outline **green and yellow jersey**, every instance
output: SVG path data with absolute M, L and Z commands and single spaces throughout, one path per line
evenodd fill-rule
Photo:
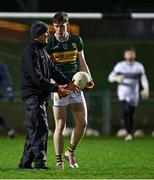
M 50 56 L 51 56 L 51 60 L 66 76 L 71 79 L 74 74 L 79 71 L 79 62 L 77 53 L 83 50 L 83 43 L 81 37 L 69 33 L 69 37 L 67 41 L 65 42 L 61 42 L 56 39 L 55 35 L 51 36 L 49 40 L 49 43 L 46 49 Z

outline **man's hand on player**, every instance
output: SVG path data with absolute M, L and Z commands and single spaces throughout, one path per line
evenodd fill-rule
M 148 99 L 149 97 L 149 90 L 148 89 L 144 89 L 141 91 L 141 95 L 142 99 Z
M 116 82 L 120 84 L 123 83 L 124 79 L 124 76 L 122 75 L 116 75 L 115 80 Z
M 71 81 L 67 86 L 67 90 L 68 89 L 71 91 L 75 92 L 79 91 L 79 87 L 75 84 L 74 85 L 75 80 Z
M 71 91 L 67 88 L 67 85 L 59 85 L 58 88 L 59 86 L 58 90 L 58 94 L 59 98 L 65 97 L 70 94 Z

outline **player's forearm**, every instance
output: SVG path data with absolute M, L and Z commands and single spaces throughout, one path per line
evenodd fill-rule
M 149 85 L 148 80 L 145 74 L 144 75 L 143 74 L 141 78 L 141 82 L 143 89 L 150 91 L 149 90 Z
M 87 65 L 88 64 L 83 64 L 81 65 L 80 66 L 80 71 L 84 71 L 84 72 L 88 73 L 92 80 L 92 77 L 89 69 Z
M 108 77 L 108 81 L 111 83 L 115 82 L 116 80 L 116 74 L 113 70 L 109 75 Z
M 92 80 L 93 80 L 93 79 L 91 75 L 90 71 L 85 59 L 84 52 L 82 51 L 80 52 L 78 52 L 78 57 L 80 64 L 80 71 L 84 71 L 84 72 L 88 73 Z

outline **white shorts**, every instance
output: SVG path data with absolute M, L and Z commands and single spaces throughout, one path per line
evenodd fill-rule
M 85 102 L 85 98 L 83 93 L 84 92 L 80 91 L 76 93 L 72 92 L 67 96 L 62 98 L 59 98 L 58 93 L 53 93 L 53 97 L 52 95 L 53 101 L 53 106 L 64 106 L 75 103 L 83 103 Z

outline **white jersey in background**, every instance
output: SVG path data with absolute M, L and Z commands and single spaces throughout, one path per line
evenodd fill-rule
M 109 74 L 108 78 L 109 82 L 114 82 L 117 75 L 123 75 L 124 78 L 122 83 L 120 84 L 118 84 L 117 91 L 118 99 L 121 101 L 125 100 L 126 101 L 130 103 L 131 105 L 136 106 L 138 105 L 139 97 L 139 89 L 140 81 L 143 88 L 144 89 L 148 89 L 149 91 L 149 84 L 145 73 L 144 66 L 139 62 L 135 61 L 132 63 L 131 64 L 124 60 L 125 61 L 118 62 L 115 66 L 112 72 Z

